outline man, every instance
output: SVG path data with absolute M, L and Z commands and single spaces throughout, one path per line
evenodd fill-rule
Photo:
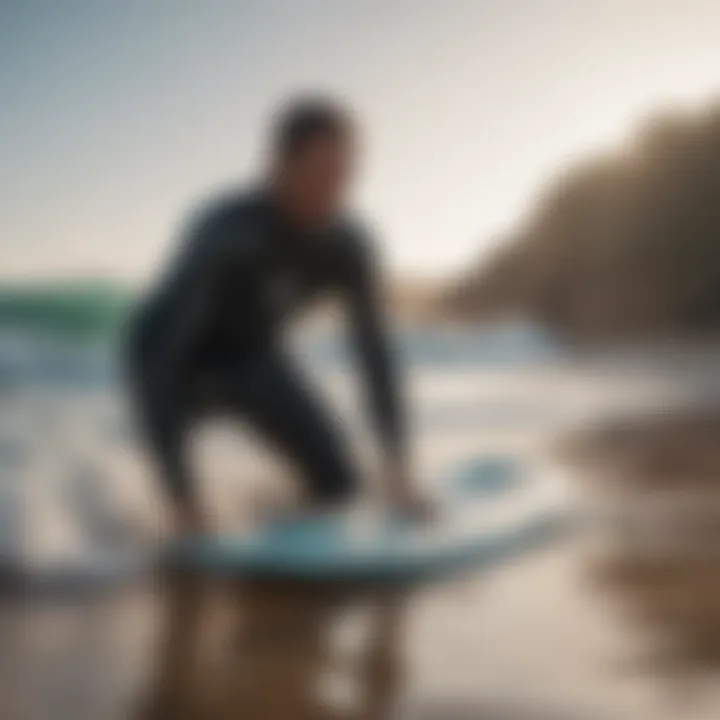
M 348 500 L 358 489 L 358 470 L 336 420 L 331 418 L 280 347 L 284 333 L 307 303 L 321 294 L 337 293 L 346 307 L 368 383 L 369 404 L 384 453 L 386 485 L 393 503 L 405 510 L 418 511 L 424 508 L 410 486 L 406 461 L 404 427 L 397 383 L 378 305 L 377 267 L 366 231 L 344 216 L 344 205 L 352 178 L 355 155 L 355 127 L 343 108 L 323 99 L 302 99 L 285 108 L 273 130 L 270 164 L 262 185 L 248 192 L 233 193 L 201 212 L 188 229 L 177 260 L 142 307 L 132 328 L 130 347 L 132 382 L 144 429 L 159 466 L 162 481 L 174 504 L 181 531 L 193 532 L 205 529 L 187 462 L 187 436 L 202 413 L 218 408 L 242 418 L 295 464 L 314 505 L 334 505 Z

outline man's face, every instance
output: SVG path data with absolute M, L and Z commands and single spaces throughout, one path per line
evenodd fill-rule
M 290 158 L 286 160 L 281 172 L 284 186 L 292 204 L 292 210 L 303 221 L 313 224 L 321 224 L 331 221 L 343 207 L 350 189 L 355 163 L 355 152 L 352 141 L 349 137 L 332 135 L 320 135 L 311 139 Z

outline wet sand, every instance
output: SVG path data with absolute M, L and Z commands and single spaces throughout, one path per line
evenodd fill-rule
M 116 595 L 5 603 L 0 614 L 5 651 L 0 654 L 1 717 L 11 720 L 119 719 L 196 720 L 207 718 L 410 718 L 513 720 L 715 718 L 720 695 L 713 686 L 720 663 L 720 563 L 654 562 L 595 554 L 574 542 L 479 577 L 433 587 L 382 589 L 251 585 L 211 579 L 169 578 Z
M 559 446 L 572 466 L 577 485 L 602 511 L 588 529 L 556 546 L 485 573 L 442 584 L 411 588 L 308 587 L 249 584 L 209 578 L 162 578 L 118 592 L 60 598 L 4 597 L 0 602 L 0 719 L 5 720 L 196 720 L 232 718 L 466 720 L 701 720 L 720 717 L 720 541 L 720 517 L 715 480 L 720 463 L 715 447 L 717 417 L 653 416 L 631 426 L 596 428 Z M 476 432 L 455 436 L 447 456 L 477 447 Z M 503 427 L 484 437 L 488 448 L 510 446 Z

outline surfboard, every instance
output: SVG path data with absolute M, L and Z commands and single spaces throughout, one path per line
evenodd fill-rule
M 534 472 L 519 460 L 509 456 L 493 456 L 466 461 L 437 483 L 438 518 L 430 523 L 411 522 L 380 512 L 350 511 L 275 523 L 241 534 L 224 534 L 187 540 L 172 549 L 171 560 L 180 565 L 248 576 L 281 579 L 375 581 L 421 579 L 460 571 L 487 568 L 542 546 L 554 538 L 567 526 L 568 510 L 561 487 L 543 473 Z

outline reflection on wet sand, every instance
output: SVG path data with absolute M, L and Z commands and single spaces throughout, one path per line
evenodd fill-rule
M 232 718 L 311 719 L 351 718 L 377 720 L 393 717 L 402 677 L 399 637 L 404 600 L 400 592 L 378 592 L 360 595 L 336 588 L 263 586 L 214 581 L 200 581 L 185 578 L 172 581 L 167 590 L 167 625 L 157 658 L 157 672 L 137 717 L 143 720 L 195 720 Z M 338 647 L 343 628 L 354 642 L 350 647 Z
M 615 508 L 621 508 L 623 522 L 614 526 L 609 551 L 596 555 L 586 569 L 593 587 L 619 607 L 624 625 L 640 638 L 640 650 L 624 668 L 630 672 L 642 672 L 687 693 L 698 692 L 703 679 L 715 683 L 720 673 L 720 479 L 720 416 L 707 412 L 681 416 L 665 415 L 629 425 L 610 427 L 585 437 L 579 448 L 596 481 L 611 481 Z
M 647 638 L 640 666 L 645 670 L 663 676 L 690 676 L 697 673 L 705 675 L 720 672 L 720 556 L 654 559 L 617 555 L 600 560 L 595 567 L 594 578 L 598 588 L 613 593 L 622 604 L 626 619 Z
M 270 720 L 401 720 L 595 720 L 601 716 L 533 705 L 521 697 L 486 700 L 478 698 L 461 701 L 452 697 L 412 701 L 405 680 L 407 658 L 404 652 L 403 630 L 409 591 L 245 584 L 177 579 L 166 590 L 167 626 L 158 652 L 156 672 L 135 716 L 139 720 L 217 720 L 243 717 Z M 449 654 L 445 659 L 448 675 L 460 659 Z
M 43 599 L 5 598 L 0 606 L 0 719 L 5 720 L 222 720 L 226 718 L 330 720 L 716 720 L 720 715 L 720 609 L 720 494 L 716 490 L 720 456 L 713 444 L 719 424 L 704 429 L 700 419 L 663 418 L 584 438 L 583 458 L 576 458 L 577 472 L 596 478 L 585 486 L 610 492 L 623 523 L 600 523 L 606 541 L 594 546 L 581 536 L 537 554 L 443 586 L 400 589 L 263 585 L 194 577 L 158 578 L 154 584 L 99 596 Z

